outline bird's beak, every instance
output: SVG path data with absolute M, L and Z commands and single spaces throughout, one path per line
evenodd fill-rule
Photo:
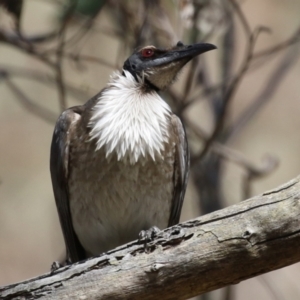
M 152 67 L 156 67 L 178 61 L 184 61 L 185 63 L 189 61 L 196 56 L 209 51 L 217 48 L 215 45 L 207 43 L 200 43 L 189 45 L 185 45 L 180 42 L 178 42 L 176 46 L 173 48 L 168 50 L 151 61 L 149 61 L 149 63 Z
M 183 44 L 179 42 L 174 50 L 172 50 L 166 53 L 166 58 L 170 60 L 171 61 L 182 60 L 180 59 L 188 58 L 189 60 L 195 57 L 196 56 L 209 51 L 217 48 L 216 46 L 208 43 L 201 43 L 189 45 L 183 45 Z

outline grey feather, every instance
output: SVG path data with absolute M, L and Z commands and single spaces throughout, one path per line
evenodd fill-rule
M 178 138 L 176 144 L 174 175 L 173 179 L 174 181 L 174 189 L 172 205 L 169 220 L 169 227 L 179 223 L 180 216 L 183 202 L 187 185 L 189 170 L 189 164 L 190 160 L 189 153 L 188 144 L 185 131 L 181 121 L 177 116 L 173 114 L 171 121 L 173 129 L 175 134 Z
M 83 110 L 83 106 L 76 106 L 78 107 L 73 107 L 63 112 L 56 123 L 51 146 L 50 167 L 53 189 L 55 198 L 60 221 L 67 250 L 67 258 L 73 262 L 81 260 L 85 258 L 85 253 L 74 231 L 72 221 L 69 204 L 68 183 L 68 177 L 69 171 L 68 167 L 69 163 L 69 155 L 70 133 L 78 120 Z

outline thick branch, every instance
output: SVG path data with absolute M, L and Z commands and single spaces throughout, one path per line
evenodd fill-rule
M 289 265 L 300 261 L 300 251 L 296 251 L 300 246 L 300 176 L 284 185 L 274 190 L 241 203 L 165 230 L 152 242 L 150 242 L 145 250 L 143 245 L 133 242 L 112 251 L 100 257 L 59 269 L 52 274 L 48 274 L 20 283 L 0 288 L 0 299 L 139 299 L 147 300 L 154 299 L 185 299 L 215 289 Z

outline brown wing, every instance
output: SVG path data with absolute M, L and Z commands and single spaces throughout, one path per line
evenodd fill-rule
M 188 176 L 189 170 L 189 152 L 187 140 L 184 128 L 180 120 L 176 115 L 172 115 L 172 119 L 171 120 L 174 132 L 177 137 L 175 158 L 174 177 L 174 188 L 173 199 L 169 221 L 169 226 L 175 225 L 179 222 L 182 206 L 187 185 Z
M 67 250 L 67 258 L 73 262 L 81 260 L 85 258 L 85 253 L 74 231 L 71 216 L 69 204 L 68 182 L 69 168 L 68 170 L 69 158 L 69 149 L 71 132 L 75 125 L 81 117 L 83 106 L 78 106 L 65 110 L 60 116 L 56 124 L 54 132 L 51 146 L 50 167 L 53 189 L 60 221 Z

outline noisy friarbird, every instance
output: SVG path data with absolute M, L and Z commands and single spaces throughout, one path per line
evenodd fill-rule
M 165 89 L 172 83 L 183 66 L 197 55 L 215 49 L 214 45 L 203 43 L 187 45 L 178 42 L 176 46 L 169 49 L 160 49 L 153 46 L 147 46 L 136 51 L 125 61 L 122 71 L 114 73 L 104 89 L 83 105 L 69 108 L 61 114 L 56 124 L 52 140 L 50 166 L 54 194 L 67 251 L 67 259 L 72 263 L 105 252 L 118 246 L 138 238 L 140 232 L 155 226 L 161 229 L 178 223 L 185 193 L 189 168 L 189 155 L 186 135 L 180 119 L 172 113 L 169 105 L 161 98 L 159 91 Z

